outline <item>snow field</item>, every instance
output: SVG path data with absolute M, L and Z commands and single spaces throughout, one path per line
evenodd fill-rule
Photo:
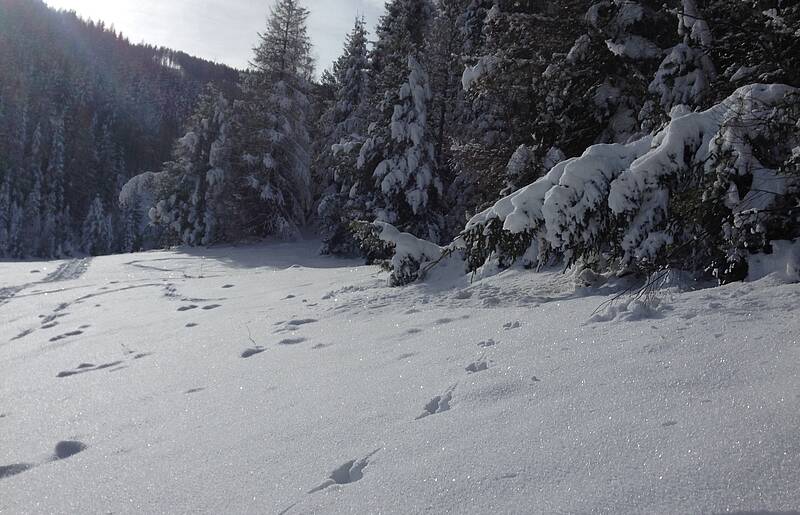
M 595 310 L 623 288 L 609 284 L 577 288 L 571 274 L 512 270 L 472 283 L 457 275 L 403 288 L 390 288 L 377 268 L 315 255 L 316 242 L 203 250 L 184 249 L 60 263 L 0 263 L 0 513 L 93 512 L 366 513 L 710 513 L 796 510 L 800 504 L 800 393 L 797 370 L 800 354 L 799 286 L 776 273 L 753 282 L 692 291 L 669 288 L 644 309 L 625 296 L 597 316 Z

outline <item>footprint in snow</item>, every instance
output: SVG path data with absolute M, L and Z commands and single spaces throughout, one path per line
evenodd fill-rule
M 186 391 L 185 394 L 191 394 L 198 393 L 205 390 L 205 388 L 193 388 L 191 389 Z
M 279 342 L 279 345 L 296 345 L 304 342 L 308 339 L 300 337 L 302 338 L 290 338 L 284 339 Z
M 415 420 L 419 420 L 423 418 L 450 410 L 451 406 L 450 405 L 456 385 L 452 385 L 444 394 L 436 396 L 426 404 L 423 411 Z
M 231 284 L 227 284 L 222 286 L 223 289 L 227 289 L 234 288 L 235 286 Z
M 261 347 L 256 347 L 248 349 L 241 353 L 241 358 L 249 358 L 256 355 L 266 351 L 268 349 Z
M 61 441 L 56 444 L 53 457 L 53 461 L 69 458 L 85 450 L 88 447 L 83 443 L 79 441 Z
M 496 341 L 492 339 L 487 339 L 489 340 L 482 341 L 477 344 L 478 346 L 482 348 L 486 348 L 491 347 L 497 345 Z
M 310 319 L 294 319 L 287 322 L 286 325 L 296 327 L 309 324 L 318 322 L 318 320 L 308 318 Z
M 16 475 L 26 471 L 34 467 L 34 465 L 29 463 L 19 463 L 17 464 L 8 465 L 4 466 L 0 466 L 0 479 L 2 479 Z
M 53 454 L 47 461 L 56 461 L 69 458 L 85 450 L 87 447 L 84 443 L 77 441 L 61 441 L 56 444 Z M 35 467 L 38 464 L 28 463 L 19 463 L 15 464 L 0 466 L 0 479 L 11 477 L 22 473 Z
M 381 449 L 377 449 L 360 460 L 352 460 L 345 463 L 333 470 L 325 481 L 318 486 L 309 491 L 308 494 L 312 494 L 318 492 L 334 485 L 344 485 L 353 483 L 361 480 L 364 476 L 364 470 L 369 464 L 369 459 Z
M 193 328 L 198 326 L 198 324 L 196 323 L 188 323 L 184 326 L 187 328 Z
M 212 305 L 204 306 L 202 309 L 207 311 L 210 310 L 216 309 L 223 306 L 217 304 L 210 304 Z
M 318 320 L 309 318 L 307 319 L 294 319 L 276 324 L 277 325 L 284 325 L 275 331 L 277 333 L 291 331 L 296 331 L 299 327 L 310 324 L 318 322 Z
M 488 370 L 490 366 L 489 362 L 483 359 L 479 359 L 479 360 L 472 363 L 465 367 L 465 370 L 470 373 L 476 373 Z
M 88 363 L 83 363 L 74 369 L 72 370 L 59 372 L 56 377 L 59 378 L 64 378 L 96 371 L 104 370 L 112 368 L 122 364 L 122 361 L 116 361 L 114 362 L 108 363 L 100 365 L 96 365 Z
M 34 332 L 34 329 L 26 329 L 11 339 L 11 341 L 14 341 L 22 339 Z
M 53 337 L 48 340 L 51 342 L 57 342 L 65 339 L 83 334 L 83 331 L 73 331 L 69 332 Z
M 436 320 L 434 323 L 438 325 L 442 325 L 451 323 L 455 321 L 454 319 L 450 318 L 443 318 Z
M 521 327 L 521 323 L 518 321 L 514 321 L 516 322 L 509 322 L 503 325 L 504 330 L 510 330 L 517 329 Z
M 193 305 L 183 306 L 180 307 L 176 310 L 179 312 L 183 312 L 191 310 L 197 309 L 199 306 L 192 304 Z

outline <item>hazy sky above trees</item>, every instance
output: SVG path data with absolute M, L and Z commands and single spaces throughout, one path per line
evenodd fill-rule
M 246 67 L 257 41 L 257 34 L 265 29 L 267 15 L 273 0 L 44 0 L 51 6 L 62 9 L 75 10 L 81 17 L 104 21 L 108 25 L 112 24 L 134 43 L 145 42 L 156 45 L 161 45 L 240 68 Z M 318 60 L 318 72 L 329 67 L 332 61 L 341 54 L 345 34 L 351 30 L 355 16 L 363 13 L 371 33 L 383 10 L 384 0 L 304 0 L 302 4 L 310 10 L 309 32 L 315 46 L 314 53 Z

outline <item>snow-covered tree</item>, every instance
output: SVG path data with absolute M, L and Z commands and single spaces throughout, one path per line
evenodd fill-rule
M 311 197 L 308 82 L 313 74 L 313 65 L 310 53 L 311 46 L 306 24 L 309 13 L 297 0 L 278 0 L 272 8 L 267 27 L 255 52 L 251 70 L 246 75 L 242 85 L 244 98 L 236 103 L 235 146 L 238 161 L 237 178 L 239 182 L 237 196 L 239 229 L 242 235 L 261 236 L 271 234 L 286 238 L 298 237 L 311 205 Z
M 374 214 L 378 220 L 393 224 L 403 231 L 435 241 L 442 237 L 443 222 L 442 211 L 442 183 L 438 176 L 429 117 L 431 94 L 428 74 L 424 67 L 425 41 L 433 14 L 433 7 L 428 0 L 395 0 L 387 4 L 387 10 L 378 27 L 378 40 L 372 56 L 374 79 L 373 111 L 367 138 L 360 150 L 357 166 L 371 174 L 376 188 Z
M 225 225 L 231 214 L 227 208 L 230 193 L 231 167 L 231 143 L 230 139 L 231 117 L 229 103 L 214 87 L 209 87 L 207 93 L 200 97 L 198 107 L 188 123 L 186 133 L 176 144 L 171 162 L 166 164 L 164 181 L 171 186 L 162 190 L 163 197 L 155 201 L 165 200 L 166 204 L 163 223 L 176 234 L 178 240 L 187 245 L 208 245 L 225 238 Z M 134 211 L 127 214 L 133 224 Z
M 82 250 L 88 254 L 93 255 L 103 255 L 108 253 L 112 250 L 113 237 L 110 216 L 106 214 L 106 211 L 100 198 L 96 197 L 92 203 L 82 226 Z
M 323 243 L 322 252 L 336 254 L 357 254 L 357 245 L 349 226 L 350 222 L 368 217 L 368 206 L 373 188 L 370 176 L 356 166 L 358 150 L 364 141 L 368 126 L 369 104 L 369 78 L 368 35 L 364 19 L 359 17 L 346 39 L 344 52 L 334 66 L 336 88 L 331 106 L 323 117 L 327 128 L 323 136 L 322 150 L 318 160 L 321 175 L 320 180 L 325 186 L 317 210 Z
M 52 129 L 51 146 L 46 173 L 44 179 L 46 191 L 42 200 L 42 230 L 43 256 L 52 257 L 60 257 L 72 245 L 69 237 L 71 221 L 65 215 L 64 207 L 65 155 L 65 128 L 63 116 L 58 116 L 52 122 Z
M 460 204 L 474 209 L 500 194 L 524 185 L 546 172 L 545 162 L 558 152 L 558 138 L 553 138 L 555 132 L 541 123 L 541 107 L 547 95 L 557 89 L 543 86 L 541 78 L 557 53 L 567 50 L 579 28 L 576 6 L 583 2 L 569 1 L 556 3 L 502 0 L 491 3 L 473 0 L 462 18 L 464 37 L 464 59 L 468 62 L 461 81 L 469 110 L 464 137 L 455 147 L 454 165 L 455 181 L 451 196 Z M 523 144 L 528 151 L 525 166 L 521 167 L 518 152 Z
M 650 91 L 658 96 L 662 107 L 668 113 L 674 106 L 683 105 L 693 108 L 701 105 L 712 82 L 716 77 L 716 70 L 710 55 L 713 43 L 712 33 L 702 13 L 698 10 L 695 0 L 682 0 L 682 7 L 678 14 L 678 34 L 682 37 L 682 41 L 668 51 L 649 87 Z

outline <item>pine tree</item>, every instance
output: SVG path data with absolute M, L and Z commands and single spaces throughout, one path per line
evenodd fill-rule
M 349 229 L 349 221 L 362 219 L 369 216 L 367 205 L 369 197 L 373 190 L 371 177 L 356 166 L 357 150 L 364 140 L 368 124 L 369 77 L 368 36 L 364 19 L 358 17 L 351 32 L 347 37 L 343 54 L 337 61 L 334 67 L 336 89 L 331 107 L 324 116 L 326 127 L 318 163 L 321 174 L 320 180 L 325 187 L 317 209 L 323 241 L 322 253 L 343 254 L 348 255 L 357 253 L 357 245 Z
M 683 40 L 668 51 L 649 87 L 650 92 L 658 95 L 661 107 L 668 113 L 675 106 L 684 105 L 692 109 L 702 105 L 711 83 L 715 80 L 717 72 L 711 57 L 713 36 L 707 22 L 697 7 L 695 0 L 682 0 L 682 7 L 678 15 L 678 34 Z
M 308 82 L 313 72 L 306 22 L 309 12 L 295 0 L 278 0 L 271 10 L 267 28 L 255 53 L 251 72 L 247 74 L 243 84 L 244 99 L 236 104 L 237 123 L 235 128 L 240 186 L 237 197 L 239 212 L 239 225 L 243 235 L 261 236 L 271 234 L 286 238 L 298 237 L 311 205 L 310 184 L 310 159 Z
M 371 174 L 375 182 L 374 216 L 379 220 L 393 224 L 402 230 L 433 241 L 439 241 L 443 237 L 442 196 L 443 184 L 438 176 L 429 117 L 431 94 L 428 74 L 424 67 L 425 43 L 433 16 L 433 8 L 428 0 L 395 0 L 387 4 L 387 11 L 381 20 L 378 30 L 378 41 L 372 55 L 372 66 L 374 77 L 373 111 L 367 139 L 361 147 L 357 166 Z
M 9 231 L 10 227 L 11 205 L 11 191 L 9 177 L 5 176 L 0 184 L 0 257 L 9 256 L 11 243 L 10 235 Z
M 32 140 L 32 146 L 28 162 L 28 172 L 27 179 L 30 187 L 25 198 L 23 212 L 24 222 L 21 233 L 22 247 L 21 252 L 24 257 L 42 257 L 42 180 L 41 127 L 36 127 Z
M 65 129 L 63 116 L 59 116 L 52 121 L 52 131 L 51 146 L 45 178 L 46 193 L 43 199 L 42 216 L 42 239 L 44 247 L 43 255 L 47 257 L 59 257 L 62 248 L 68 244 L 66 228 L 72 222 L 64 216 L 64 183 L 65 161 Z
M 110 216 L 106 215 L 102 200 L 97 196 L 92 203 L 82 226 L 82 249 L 85 253 L 95 256 L 107 254 L 111 250 L 112 242 L 112 229 Z
M 187 124 L 186 134 L 176 143 L 172 161 L 165 165 L 164 180 L 169 186 L 155 202 L 164 201 L 163 220 L 175 234 L 178 240 L 187 245 L 208 245 L 225 238 L 225 223 L 230 214 L 226 207 L 226 196 L 229 192 L 229 184 L 231 173 L 230 109 L 228 102 L 219 91 L 210 86 L 206 93 L 200 97 L 197 109 Z M 123 235 L 130 230 L 132 212 L 122 216 Z

